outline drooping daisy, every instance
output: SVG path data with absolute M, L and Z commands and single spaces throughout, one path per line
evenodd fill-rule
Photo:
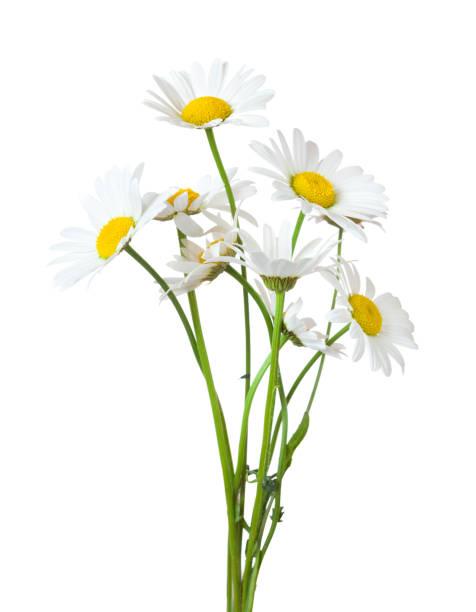
M 169 267 L 184 274 L 184 277 L 174 277 L 165 279 L 170 288 L 177 296 L 197 289 L 202 283 L 214 281 L 226 268 L 228 264 L 226 261 L 216 261 L 222 257 L 232 256 L 235 252 L 237 236 L 236 218 L 233 227 L 218 216 L 218 224 L 210 230 L 213 240 L 207 240 L 204 247 L 188 239 L 181 239 L 181 255 L 174 255 L 174 261 L 168 263 Z M 163 293 L 162 298 L 167 297 Z
M 270 170 L 264 167 L 251 169 L 274 179 L 273 184 L 275 191 L 271 199 L 278 200 L 299 200 L 302 212 L 312 218 L 318 219 L 322 218 L 352 233 L 362 240 L 367 240 L 360 223 L 367 221 L 374 222 L 376 218 L 385 218 L 387 213 L 386 198 L 383 186 L 374 182 L 373 176 L 364 174 L 362 168 L 356 166 L 339 169 L 342 159 L 342 152 L 335 150 L 320 160 L 318 147 L 314 142 L 305 140 L 301 131 L 295 129 L 293 133 L 292 151 L 281 132 L 278 131 L 279 144 L 271 139 L 271 147 L 255 141 L 250 144 L 251 148 L 277 170 Z
M 263 228 L 263 248 L 249 234 L 240 228 L 240 235 L 243 243 L 242 247 L 237 248 L 238 253 L 237 257 L 221 257 L 221 261 L 228 261 L 249 267 L 259 275 L 268 289 L 279 292 L 284 292 L 293 288 L 300 277 L 321 269 L 320 264 L 324 258 L 337 242 L 333 240 L 323 241 L 319 238 L 310 242 L 295 256 L 292 251 L 292 229 L 289 222 L 283 222 L 278 238 L 276 237 L 272 228 L 265 224 Z
M 258 127 L 268 125 L 268 121 L 262 116 L 248 113 L 263 109 L 275 93 L 270 90 L 260 90 L 266 79 L 263 75 L 251 76 L 253 70 L 242 67 L 231 79 L 227 80 L 228 64 L 215 59 L 207 76 L 202 66 L 195 62 L 189 71 L 172 72 L 170 81 L 158 76 L 153 76 L 162 94 L 161 96 L 152 91 L 148 91 L 153 100 L 146 100 L 145 104 L 160 112 L 158 120 L 189 128 L 212 128 L 226 123 Z
M 338 291 L 337 308 L 328 313 L 328 321 L 343 323 L 351 322 L 350 336 L 356 340 L 356 344 L 352 358 L 355 362 L 361 358 L 366 349 L 369 353 L 372 370 L 382 369 L 385 375 L 389 376 L 392 370 L 390 356 L 404 369 L 404 360 L 396 345 L 404 346 L 410 348 L 417 348 L 413 338 L 414 327 L 406 311 L 402 309 L 400 301 L 389 293 L 382 294 L 375 298 L 375 287 L 367 277 L 365 291 L 361 294 L 361 287 L 360 276 L 353 264 L 340 260 L 338 264 L 340 279 L 328 271 L 321 272 Z
M 51 263 L 71 263 L 57 274 L 54 281 L 56 286 L 68 288 L 91 273 L 99 272 L 103 267 L 115 258 L 131 239 L 133 235 L 154 217 L 163 204 L 163 198 L 167 198 L 169 193 L 156 197 L 154 202 L 144 211 L 139 188 L 139 184 L 143 169 L 143 163 L 133 171 L 115 167 L 105 174 L 104 179 L 97 179 L 95 185 L 96 197 L 89 196 L 85 198 L 83 203 L 94 229 L 92 231 L 79 228 L 67 228 L 61 234 L 67 241 L 53 246 L 52 249 L 68 252 Z
M 282 327 L 282 332 L 295 346 L 302 347 L 307 347 L 334 357 L 340 358 L 343 354 L 344 345 L 335 343 L 330 346 L 326 344 L 326 336 L 318 331 L 313 329 L 316 325 L 315 321 L 310 317 L 299 318 L 299 314 L 302 308 L 303 302 L 300 297 L 297 301 L 284 308 Z M 256 281 L 257 286 L 268 311 L 273 319 L 274 318 L 276 302 L 276 294 L 266 290 L 262 283 Z
M 199 180 L 193 189 L 175 187 L 171 189 L 173 195 L 165 201 L 155 218 L 160 221 L 173 220 L 177 228 L 187 236 L 198 237 L 204 234 L 203 228 L 190 217 L 201 213 L 216 223 L 216 216 L 208 212 L 211 209 L 231 213 L 225 189 L 221 178 L 208 175 Z M 236 179 L 237 168 L 231 168 L 227 173 L 236 202 L 240 202 L 256 193 L 256 189 L 252 181 L 246 180 L 240 180 Z M 238 215 L 256 225 L 256 220 L 240 207 Z M 147 205 L 157 197 L 157 193 L 146 193 L 143 201 Z

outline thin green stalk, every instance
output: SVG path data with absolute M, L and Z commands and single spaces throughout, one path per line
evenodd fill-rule
M 214 383 L 201 325 L 196 297 L 194 292 L 191 296 L 191 304 L 192 317 L 196 335 L 197 345 L 212 409 L 223 475 L 228 519 L 230 559 L 233 589 L 233 599 L 236 605 L 236 609 L 240 611 L 241 601 L 241 560 L 238 552 L 235 516 L 233 482 L 234 474 L 232 460 L 227 448 L 227 435 L 220 405 Z
M 323 355 L 321 352 L 316 352 L 304 367 L 294 382 L 286 397 L 286 403 L 288 406 L 292 398 L 299 385 L 307 373 L 312 367 Z M 270 455 L 272 458 L 276 444 L 282 417 L 281 412 L 277 418 L 272 438 L 270 449 Z M 349 330 L 350 324 L 348 324 L 333 336 L 327 343 L 330 346 Z
M 271 339 L 273 327 L 272 319 L 261 297 L 258 293 L 247 280 L 248 279 L 242 277 L 231 265 L 227 265 L 226 272 L 242 285 L 242 286 L 246 288 L 249 294 L 253 299 L 256 303 L 262 314 L 264 319 L 267 326 L 268 332 Z
M 237 490 L 243 478 L 246 467 L 246 448 L 248 429 L 248 425 L 250 410 L 256 391 L 270 364 L 272 357 L 272 351 L 264 361 L 254 378 L 247 396 L 244 409 L 239 443 L 238 456 L 235 475 L 235 490 Z M 280 348 L 284 345 L 287 340 L 284 336 L 281 336 L 280 343 Z
M 263 434 L 257 480 L 257 485 L 255 501 L 253 511 L 244 572 L 243 577 L 243 591 L 245 599 L 248 595 L 249 581 L 256 542 L 262 509 L 263 491 L 263 485 L 268 455 L 268 451 L 270 442 L 272 425 L 272 411 L 276 390 L 276 383 L 277 377 L 284 298 L 285 293 L 276 293 L 276 302 L 273 329 L 270 369 L 264 421 L 263 430 Z
M 307 413 L 309 413 L 313 403 L 315 397 L 322 373 L 325 361 L 325 354 L 321 360 L 314 384 L 311 393 L 306 410 Z M 343 229 L 340 227 L 338 236 L 337 253 L 337 261 L 339 262 L 341 258 L 342 253 L 342 249 Z M 334 289 L 331 305 L 331 311 L 334 310 L 336 302 L 337 294 L 337 289 Z M 326 334 L 328 338 L 333 324 L 329 321 L 327 327 Z M 339 269 L 337 269 L 337 278 L 339 278 Z
M 294 252 L 295 248 L 302 226 L 305 217 L 304 212 L 300 211 L 295 227 L 292 238 L 292 252 Z
M 236 216 L 236 205 L 233 192 L 217 146 L 214 133 L 212 128 L 205 129 L 209 145 L 219 173 L 224 185 L 233 218 Z M 251 336 L 250 325 L 249 302 L 248 291 L 246 287 L 243 287 L 243 300 L 244 314 L 245 336 L 245 399 L 250 387 L 251 355 Z M 246 267 L 242 266 L 241 271 L 242 276 L 246 281 L 247 277 Z
M 274 511 L 272 517 L 272 524 L 269 532 L 259 556 L 259 565 L 261 566 L 264 557 L 275 532 L 280 519 L 281 509 L 281 500 L 282 482 L 285 471 L 286 451 L 287 445 L 288 423 L 288 415 L 286 402 L 284 399 L 284 403 L 277 420 L 282 420 L 282 428 L 280 451 L 278 462 L 278 468 L 277 477 L 278 487 L 274 501 Z M 272 452 L 270 452 L 270 462 L 274 451 L 274 446 Z M 276 431 L 280 429 L 277 421 Z
M 228 178 L 227 174 L 220 156 L 216 142 L 214 133 L 212 128 L 207 128 L 205 130 L 211 151 L 219 173 L 223 181 L 233 217 L 235 216 L 236 212 L 236 206 L 232 189 L 230 184 Z
M 200 369 L 201 369 L 200 357 L 199 356 L 196 339 L 193 332 L 187 317 L 175 294 L 169 290 L 169 287 L 165 281 L 147 261 L 143 258 L 128 244 L 124 249 L 132 258 L 136 261 L 150 274 L 163 290 L 175 308 L 181 320 L 190 342 L 193 351 Z

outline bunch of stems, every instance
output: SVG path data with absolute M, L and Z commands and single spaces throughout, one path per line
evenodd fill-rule
M 234 465 L 225 418 L 215 385 L 202 328 L 197 299 L 194 291 L 188 293 L 191 322 L 174 293 L 155 269 L 129 245 L 124 248 L 154 279 L 167 294 L 181 321 L 196 360 L 205 380 L 211 407 L 223 477 L 228 525 L 227 552 L 227 612 L 252 612 L 259 571 L 282 516 L 281 498 L 283 478 L 291 463 L 293 453 L 306 434 L 309 415 L 321 377 L 326 356 L 317 351 L 303 368 L 286 394 L 279 371 L 279 353 L 287 338 L 282 333 L 284 293 L 276 293 L 274 317 L 271 317 L 261 297 L 248 281 L 245 266 L 238 270 L 229 265 L 226 271 L 242 287 L 245 340 L 244 406 L 236 465 Z M 249 417 L 256 391 L 269 369 L 258 470 L 249 471 L 247 462 Z M 251 380 L 251 358 L 250 297 L 257 306 L 269 334 L 270 351 Z M 306 409 L 296 431 L 288 439 L 288 407 L 293 396 L 304 378 L 318 361 L 319 365 Z M 236 215 L 236 205 L 230 183 L 219 153 L 213 129 L 205 129 L 207 139 L 219 173 L 224 185 L 232 215 Z M 250 523 L 245 520 L 245 500 L 248 485 L 254 485 L 255 495 Z M 331 345 L 349 330 L 348 324 L 330 338 L 331 326 L 329 322 L 327 329 L 327 344 Z M 297 218 L 292 241 L 294 251 L 304 219 L 302 211 Z M 277 451 L 277 472 L 270 474 L 271 465 Z M 342 231 L 339 232 L 337 257 L 341 257 Z M 279 395 L 280 409 L 275 419 L 276 394 Z M 336 294 L 334 290 L 331 307 L 335 308 Z M 248 543 L 242 545 L 246 533 Z M 253 473 L 257 478 L 250 482 Z

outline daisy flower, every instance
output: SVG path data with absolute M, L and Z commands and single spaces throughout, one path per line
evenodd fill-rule
M 230 225 L 218 216 L 219 223 L 208 232 L 214 237 L 212 241 L 207 240 L 204 247 L 188 239 L 181 239 L 181 255 L 174 256 L 174 261 L 168 263 L 169 267 L 184 274 L 184 277 L 174 277 L 164 279 L 176 296 L 197 289 L 203 282 L 211 282 L 225 270 L 228 264 L 226 261 L 216 261 L 222 257 L 232 256 L 235 251 L 235 242 L 238 234 L 235 219 L 235 225 Z M 162 299 L 167 295 L 163 294 Z
M 218 221 L 216 215 L 210 213 L 209 209 L 227 212 L 231 212 L 223 183 L 220 177 L 213 178 L 208 175 L 200 179 L 193 188 L 183 188 L 175 187 L 171 188 L 172 195 L 165 201 L 155 218 L 160 221 L 173 220 L 177 228 L 187 236 L 198 237 L 203 235 L 204 229 L 190 217 L 202 213 L 214 222 Z M 236 201 L 241 201 L 256 194 L 256 189 L 252 181 L 246 180 L 240 180 L 236 179 L 237 167 L 227 171 L 228 178 Z M 257 225 L 256 220 L 248 213 L 239 208 L 239 216 Z M 157 198 L 157 193 L 146 193 L 143 201 L 146 206 Z
M 362 221 L 374 222 L 377 217 L 387 217 L 386 197 L 383 186 L 376 183 L 371 175 L 365 175 L 359 166 L 339 168 L 342 160 L 342 152 L 335 150 L 320 160 L 318 147 L 314 142 L 305 140 L 301 131 L 294 129 L 292 149 L 286 141 L 282 133 L 278 131 L 279 144 L 271 139 L 271 147 L 255 141 L 250 144 L 252 149 L 276 169 L 252 168 L 255 172 L 263 174 L 273 179 L 274 192 L 272 200 L 299 200 L 302 212 L 316 220 L 323 219 L 351 233 L 365 241 L 366 237 L 361 226 Z
M 85 198 L 83 203 L 93 227 L 92 231 L 79 228 L 69 228 L 61 232 L 66 241 L 53 246 L 52 249 L 68 252 L 51 263 L 66 263 L 70 264 L 56 275 L 54 282 L 57 287 L 68 288 L 90 274 L 98 272 L 118 255 L 129 242 L 135 233 L 139 230 L 155 216 L 163 203 L 162 196 L 157 196 L 148 208 L 144 210 L 139 189 L 139 184 L 143 169 L 143 163 L 132 172 L 129 168 L 122 169 L 115 167 L 106 173 L 103 180 L 99 179 L 95 182 L 96 197 L 89 196 Z M 168 197 L 168 193 L 163 196 Z
M 234 257 L 222 257 L 218 259 L 244 265 L 256 272 L 261 278 L 268 289 L 277 292 L 284 292 L 293 288 L 300 277 L 322 269 L 318 266 L 335 244 L 336 240 L 328 240 L 324 242 L 319 238 L 312 241 L 307 245 L 295 256 L 292 251 L 292 229 L 289 222 L 284 222 L 281 227 L 279 236 L 275 236 L 273 229 L 265 224 L 263 228 L 263 248 L 258 244 L 251 235 L 240 228 L 239 232 L 242 240 L 242 247 L 237 247 L 239 254 Z
M 310 317 L 299 318 L 299 314 L 302 308 L 303 302 L 300 297 L 297 301 L 290 304 L 285 308 L 283 313 L 282 332 L 295 346 L 302 347 L 307 347 L 334 357 L 340 358 L 343 354 L 344 345 L 335 343 L 330 346 L 326 344 L 326 336 L 318 331 L 313 329 L 316 325 L 315 321 Z M 276 297 L 275 293 L 267 291 L 261 282 L 255 281 L 266 307 L 272 318 L 274 318 L 276 301 Z
M 330 322 L 351 323 L 349 335 L 357 341 L 352 358 L 355 362 L 361 358 L 366 349 L 369 353 L 372 371 L 382 369 L 386 377 L 391 374 L 390 356 L 404 369 L 404 360 L 396 345 L 404 346 L 410 348 L 418 348 L 413 338 L 414 327 L 406 311 L 402 309 L 400 301 L 388 292 L 375 297 L 375 287 L 367 277 L 365 291 L 361 294 L 361 284 L 359 274 L 353 264 L 340 259 L 339 264 L 339 279 L 328 271 L 321 272 L 338 291 L 338 307 L 330 312 L 327 317 Z
M 201 64 L 194 63 L 189 71 L 172 72 L 170 81 L 158 76 L 153 77 L 160 90 L 161 95 L 148 91 L 152 99 L 146 100 L 145 104 L 160 112 L 158 120 L 189 128 L 212 128 L 226 123 L 247 126 L 265 126 L 269 123 L 263 116 L 248 113 L 263 109 L 275 93 L 270 90 L 260 90 L 266 79 L 263 75 L 251 76 L 253 70 L 243 67 L 228 80 L 228 63 L 215 59 L 207 76 Z

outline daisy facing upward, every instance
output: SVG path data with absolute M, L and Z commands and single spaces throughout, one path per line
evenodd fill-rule
M 263 75 L 252 76 L 253 70 L 243 67 L 228 80 L 228 63 L 217 59 L 213 62 L 208 75 L 200 64 L 194 63 L 189 71 L 171 72 L 170 81 L 162 77 L 154 76 L 155 81 L 160 90 L 161 96 L 149 89 L 148 93 L 153 98 L 143 102 L 159 112 L 158 120 L 167 122 L 183 127 L 199 129 L 213 128 L 225 123 L 255 127 L 268 126 L 268 121 L 264 116 L 254 114 L 255 111 L 264 109 L 267 103 L 274 95 L 273 91 L 260 89 L 266 80 Z

